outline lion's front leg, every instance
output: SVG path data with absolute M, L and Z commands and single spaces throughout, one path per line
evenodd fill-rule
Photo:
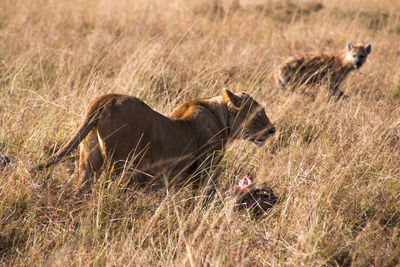
M 193 190 L 200 191 L 205 198 L 203 202 L 204 205 L 208 205 L 214 198 L 217 192 L 218 183 L 218 179 L 221 173 L 221 162 L 223 157 L 221 151 L 214 151 L 214 152 L 204 157 L 200 157 L 197 162 L 198 162 L 198 170 L 195 177 L 193 184 Z

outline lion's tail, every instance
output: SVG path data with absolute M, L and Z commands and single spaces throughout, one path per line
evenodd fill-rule
M 49 158 L 43 163 L 42 163 L 38 165 L 33 169 L 39 171 L 44 169 L 60 161 L 67 155 L 77 148 L 81 141 L 87 136 L 90 131 L 97 123 L 96 116 L 95 117 L 96 113 L 91 116 L 86 118 L 82 124 L 81 125 L 76 134 L 69 140 L 67 144 L 62 147 L 60 151 L 59 151 L 54 155 Z
M 105 104 L 109 103 L 109 99 L 110 100 L 114 98 L 111 96 L 104 96 L 106 97 L 101 97 L 91 105 L 88 109 L 86 113 L 85 118 L 80 127 L 74 136 L 69 140 L 67 144 L 62 147 L 60 151 L 59 151 L 54 155 L 47 159 L 45 162 L 38 165 L 32 171 L 39 171 L 44 169 L 60 161 L 67 155 L 77 148 L 82 141 L 89 133 L 91 129 L 97 125 L 98 121 L 99 115 Z

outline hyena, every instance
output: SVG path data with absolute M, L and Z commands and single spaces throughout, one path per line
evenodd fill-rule
M 319 54 L 298 56 L 290 59 L 278 67 L 275 75 L 278 85 L 283 88 L 288 87 L 293 89 L 298 86 L 327 84 L 331 94 L 339 98 L 343 97 L 344 93 L 339 88 L 340 85 L 351 71 L 359 68 L 363 65 L 371 51 L 371 43 L 365 46 L 360 44 L 354 45 L 350 43 L 347 43 L 345 51 L 334 54 Z

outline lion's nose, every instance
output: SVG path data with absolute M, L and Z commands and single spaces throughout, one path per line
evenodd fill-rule
M 268 130 L 268 134 L 274 134 L 276 131 L 275 127 L 273 127 Z

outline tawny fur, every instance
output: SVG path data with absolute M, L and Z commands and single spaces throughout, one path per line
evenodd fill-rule
M 105 162 L 114 168 L 114 173 L 118 173 L 125 169 L 135 171 L 135 178 L 142 183 L 146 183 L 153 177 L 160 177 L 164 174 L 169 177 L 187 178 L 200 169 L 206 170 L 219 164 L 228 140 L 244 137 L 258 144 L 263 144 L 275 131 L 264 110 L 256 101 L 246 94 L 237 95 L 224 88 L 221 95 L 213 98 L 193 100 L 182 104 L 176 108 L 168 118 L 153 110 L 137 98 L 130 96 L 115 94 L 106 95 L 98 98 L 88 108 L 82 124 L 75 135 L 71 139 L 59 152 L 37 167 L 38 171 L 59 161 L 74 150 L 81 143 L 79 166 L 80 176 L 85 181 L 101 171 Z
M 360 44 L 354 45 L 347 43 L 345 50 L 339 53 L 333 54 L 328 54 L 326 53 L 314 55 L 304 55 L 292 58 L 291 58 L 278 67 L 275 77 L 278 85 L 283 88 L 287 87 L 294 90 L 298 87 L 309 85 L 321 85 L 326 84 L 331 94 L 341 98 L 344 95 L 342 91 L 338 88 L 352 70 L 358 69 L 364 64 L 371 51 L 371 45 L 369 44 L 365 46 Z

